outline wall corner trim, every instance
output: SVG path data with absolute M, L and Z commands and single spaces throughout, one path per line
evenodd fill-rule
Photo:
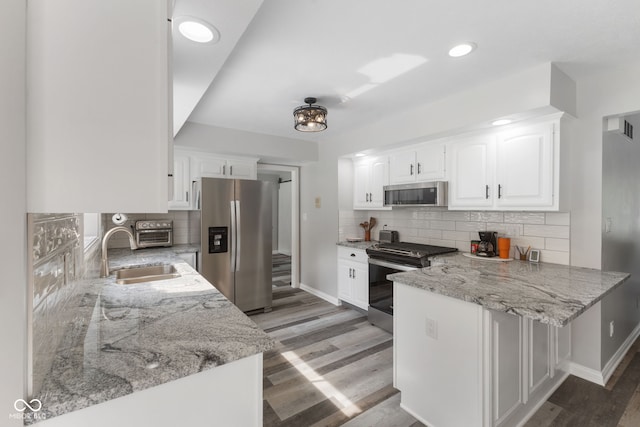
M 605 365 L 602 371 L 595 370 L 573 362 L 570 365 L 570 373 L 578 377 L 602 386 L 604 387 L 613 374 L 615 370 L 628 352 L 635 341 L 640 335 L 640 324 L 638 324 L 627 338 Z
M 307 285 L 300 282 L 300 289 L 301 289 L 326 301 L 336 306 L 341 305 L 339 299 Z

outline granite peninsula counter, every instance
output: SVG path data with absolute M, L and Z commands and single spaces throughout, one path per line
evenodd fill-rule
M 52 369 L 45 379 L 39 398 L 42 403 L 41 419 L 46 419 L 43 424 L 57 420 L 53 417 L 206 371 L 267 351 L 274 346 L 273 340 L 208 282 L 186 263 L 177 257 L 176 253 L 194 251 L 187 247 L 133 251 L 112 249 L 109 253 L 111 271 L 130 266 L 172 264 L 182 276 L 173 279 L 128 285 L 116 285 L 114 275 L 107 278 L 86 280 L 82 283 L 73 323 L 66 332 L 62 343 L 56 354 Z
M 560 327 L 564 326 L 629 278 L 629 273 L 608 272 L 592 269 L 544 263 L 534 263 L 516 260 L 505 262 L 491 261 L 470 258 L 461 254 L 433 257 L 431 267 L 415 271 L 390 275 L 390 279 L 396 282 L 454 298 L 478 304 L 489 309 L 520 315 L 545 323 Z
M 401 391 L 401 406 L 426 425 L 480 427 L 500 427 L 522 425 L 571 372 L 571 321 L 627 280 L 630 274 L 515 260 L 502 262 L 471 258 L 461 254 L 434 257 L 431 266 L 420 270 L 392 274 L 387 277 L 394 281 L 394 386 Z

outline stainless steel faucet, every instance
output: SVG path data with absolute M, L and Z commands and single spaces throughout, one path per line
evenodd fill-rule
M 102 242 L 102 258 L 100 278 L 104 278 L 109 276 L 109 271 L 107 251 L 107 243 L 111 236 L 117 232 L 123 232 L 127 234 L 129 238 L 130 244 L 131 249 L 134 250 L 138 248 L 134 236 L 128 228 L 121 226 L 117 226 L 107 231 L 103 237 Z

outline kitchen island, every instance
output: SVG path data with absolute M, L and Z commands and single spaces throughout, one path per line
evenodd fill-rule
M 110 250 L 111 271 L 132 266 L 172 264 L 181 277 L 158 281 L 124 285 L 116 284 L 114 276 L 82 282 L 74 311 L 74 322 L 66 332 L 51 369 L 37 398 L 42 402 L 42 409 L 35 418 L 43 426 L 129 426 L 150 425 L 159 426 L 225 424 L 262 425 L 262 352 L 272 349 L 274 342 L 247 317 L 171 249 L 149 249 L 132 252 L 127 250 Z
M 568 376 L 571 350 L 570 322 L 625 281 L 629 274 L 550 264 L 539 264 L 523 261 L 489 262 L 456 254 L 436 257 L 429 268 L 388 276 L 394 283 L 394 384 L 401 392 L 401 406 L 424 423 L 436 427 L 461 426 L 513 426 L 522 424 Z

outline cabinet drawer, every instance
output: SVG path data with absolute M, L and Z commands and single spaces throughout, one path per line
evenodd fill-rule
M 338 258 L 355 262 L 368 263 L 368 257 L 365 250 L 346 247 L 339 246 L 338 249 Z

